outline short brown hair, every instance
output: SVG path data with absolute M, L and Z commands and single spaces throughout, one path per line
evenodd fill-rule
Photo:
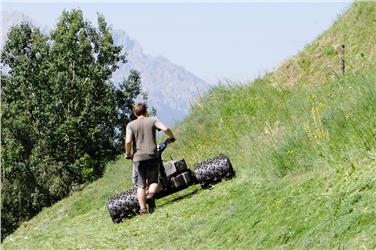
M 133 106 L 133 111 L 136 116 L 145 115 L 147 111 L 147 107 L 145 103 L 138 103 Z

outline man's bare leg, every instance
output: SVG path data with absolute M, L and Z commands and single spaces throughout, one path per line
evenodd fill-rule
M 151 183 L 149 187 L 149 192 L 147 196 L 147 202 L 146 202 L 148 206 L 148 211 L 149 213 L 153 213 L 153 210 L 154 212 L 156 206 L 155 205 L 155 196 L 157 192 L 158 187 L 158 183 Z
M 152 185 L 151 183 L 149 187 L 148 194 L 149 194 L 154 197 L 157 192 L 158 187 L 158 183 L 152 183 Z
M 146 195 L 145 188 L 137 188 L 137 196 L 139 203 L 141 211 L 143 209 L 145 209 L 146 205 Z

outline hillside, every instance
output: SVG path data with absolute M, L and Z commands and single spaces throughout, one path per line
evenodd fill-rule
M 112 224 L 105 206 L 107 197 L 130 187 L 130 163 L 121 158 L 109 165 L 103 178 L 49 208 L 44 209 L 39 215 L 23 225 L 2 243 L 3 249 L 139 249 L 143 248 L 170 249 L 346 249 L 376 249 L 376 143 L 376 51 L 374 35 L 376 28 L 376 3 L 359 2 L 335 22 L 331 28 L 296 56 L 288 60 L 274 71 L 246 86 L 219 86 L 214 89 L 194 107 L 192 114 L 176 128 L 178 141 L 166 151 L 165 158 L 185 158 L 191 167 L 196 162 L 222 152 L 229 155 L 237 172 L 236 179 L 220 183 L 211 189 L 202 190 L 198 185 L 176 194 L 157 201 L 158 208 L 155 213 L 142 217 L 136 217 L 119 224 Z M 329 40 L 346 43 L 347 72 L 345 77 L 338 77 L 338 56 L 335 52 L 327 53 L 323 46 L 331 46 Z M 303 68 L 298 64 L 308 57 L 311 63 Z M 362 55 L 368 59 L 355 59 Z
M 275 85 L 313 84 L 318 84 L 336 79 L 339 74 L 339 47 L 344 43 L 345 49 L 346 72 L 349 74 L 357 74 L 376 62 L 376 31 L 375 33 L 376 19 L 375 10 L 373 6 L 375 2 L 363 3 L 364 5 L 368 4 L 368 8 L 357 6 L 353 7 L 345 16 L 339 18 L 328 31 L 325 32 L 312 43 L 306 46 L 304 50 L 289 59 L 270 74 L 267 78 Z

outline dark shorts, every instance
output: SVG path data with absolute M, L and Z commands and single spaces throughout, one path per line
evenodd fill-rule
M 141 188 L 146 188 L 146 186 L 151 184 L 154 183 L 158 183 L 159 170 L 159 166 L 160 162 L 159 159 L 150 159 L 152 160 L 147 160 L 136 162 L 133 163 L 133 183 L 136 187 Z

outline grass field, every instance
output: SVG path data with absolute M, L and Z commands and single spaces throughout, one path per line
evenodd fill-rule
M 336 76 L 337 65 L 332 65 L 330 70 L 323 71 L 324 76 L 318 78 L 305 63 L 302 70 L 291 61 L 300 61 L 303 55 L 314 62 L 315 55 L 310 53 L 320 47 L 321 41 L 336 41 L 336 34 L 353 33 L 351 22 L 356 22 L 358 30 L 376 31 L 376 3 L 355 3 L 351 10 L 305 50 L 275 71 L 247 85 L 222 85 L 215 88 L 194 106 L 192 114 L 176 128 L 177 142 L 166 149 L 165 158 L 185 158 L 191 168 L 196 162 L 221 153 L 228 154 L 238 175 L 234 179 L 219 183 L 212 188 L 203 190 L 197 185 L 157 201 L 158 208 L 153 214 L 130 219 L 118 224 L 113 224 L 105 206 L 108 197 L 130 187 L 131 164 L 121 158 L 108 165 L 104 177 L 42 212 L 4 240 L 1 248 L 8 249 L 229 249 L 376 249 L 376 71 L 375 46 L 371 42 L 375 33 L 357 31 L 358 42 L 349 46 L 349 57 L 356 57 L 361 53 L 367 55 L 367 60 L 351 61 L 349 72 L 343 77 Z M 320 61 L 329 56 L 333 62 L 337 54 L 322 52 Z M 300 70 L 287 71 L 289 63 Z M 294 78 L 283 78 L 294 72 Z M 288 84 L 278 84 L 279 80 Z

